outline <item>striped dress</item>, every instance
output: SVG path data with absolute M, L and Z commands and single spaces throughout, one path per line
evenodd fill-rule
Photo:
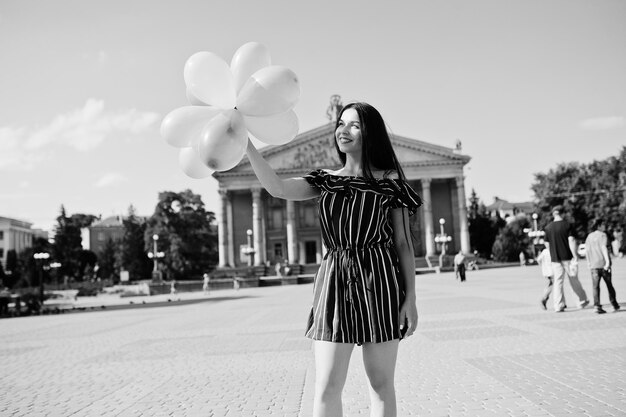
M 393 232 L 390 209 L 405 207 L 412 216 L 422 203 L 420 198 L 405 181 L 393 179 L 369 179 L 334 175 L 321 170 L 315 170 L 304 176 L 308 183 L 320 190 L 319 209 L 322 235 L 327 251 L 314 280 L 314 294 L 312 310 L 309 318 L 306 336 L 312 339 L 342 343 L 379 343 L 401 338 L 399 314 L 404 297 L 403 281 L 399 271 L 399 259 L 393 243 Z

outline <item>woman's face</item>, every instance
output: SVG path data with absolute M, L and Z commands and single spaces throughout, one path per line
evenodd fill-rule
M 351 154 L 360 153 L 362 150 L 362 146 L 361 123 L 357 111 L 353 108 L 348 108 L 342 114 L 335 132 L 335 137 L 340 151 L 347 154 Z

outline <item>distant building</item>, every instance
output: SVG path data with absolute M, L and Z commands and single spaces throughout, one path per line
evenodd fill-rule
M 124 235 L 123 216 L 118 215 L 114 216 L 111 216 L 99 221 L 95 222 L 90 226 L 81 230 L 82 242 L 83 249 L 91 251 L 99 255 L 103 250 L 107 241 L 110 239 L 116 242 L 121 242 Z
M 507 219 L 508 217 L 515 218 L 516 215 L 521 214 L 531 214 L 535 211 L 535 207 L 534 203 L 530 202 L 526 202 L 512 203 L 506 200 L 495 197 L 494 202 L 490 205 L 486 207 L 486 210 L 491 213 L 492 217 L 498 216 L 503 219 Z
M 317 212 L 316 200 L 294 202 L 273 198 L 264 190 L 254 174 L 246 157 L 238 165 L 230 170 L 213 174 L 219 183 L 220 212 L 218 228 L 219 248 L 219 269 L 245 266 L 248 260 L 247 250 L 249 244 L 254 250 L 253 265 L 265 265 L 278 262 L 303 265 L 320 263 L 324 252 Z M 409 183 L 422 197 L 425 204 L 411 220 L 416 256 L 433 256 L 439 251 L 434 241 L 435 234 L 439 233 L 439 219 L 445 219 L 446 233 L 454 238 L 448 247 L 449 254 L 461 250 L 466 253 L 470 252 L 463 168 L 471 158 L 461 153 L 461 145 L 458 141 L 454 149 L 392 134 L 391 140 Z M 263 147 L 260 152 L 282 178 L 300 176 L 316 168 L 334 169 L 341 166 L 334 147 L 334 122 L 332 118 L 338 114 L 337 105 L 331 104 L 329 115 L 330 122 L 317 128 L 301 133 L 288 144 Z
M 26 221 L 5 217 L 0 217 L 0 261 L 3 267 L 6 265 L 7 255 L 8 251 L 13 250 L 18 254 L 23 250 L 32 247 L 35 237 L 43 237 L 47 238 L 47 233 L 39 229 L 31 229 L 32 223 Z

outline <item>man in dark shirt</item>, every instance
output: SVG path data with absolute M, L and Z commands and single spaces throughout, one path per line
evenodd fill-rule
M 578 269 L 577 244 L 573 234 L 571 225 L 565 221 L 562 217 L 563 210 L 562 206 L 555 206 L 552 211 L 554 219 L 545 229 L 545 240 L 549 242 L 550 253 L 554 278 L 553 294 L 554 308 L 556 312 L 561 312 L 565 310 L 565 304 L 563 292 L 563 286 L 565 275 L 567 275 L 573 290 L 579 299 L 579 304 L 582 309 L 589 304 L 586 294 L 578 278 Z

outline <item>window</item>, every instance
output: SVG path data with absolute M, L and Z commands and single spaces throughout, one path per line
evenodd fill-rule
M 274 246 L 274 257 L 277 259 L 283 258 L 283 247 L 282 243 L 275 243 Z
M 0 240 L 3 240 L 4 238 L 4 231 L 0 231 Z
M 97 236 L 97 240 L 102 242 L 103 241 L 105 240 L 105 234 L 102 232 L 98 232 Z
M 316 241 L 306 241 L 305 244 L 305 263 L 309 264 L 318 262 L 317 261 L 317 246 Z
M 282 207 L 278 208 L 273 208 L 270 210 L 269 227 L 269 228 L 274 230 L 281 229 L 284 227 L 283 218 L 283 211 Z
M 317 220 L 316 211 L 316 207 L 314 206 L 304 206 L 304 214 L 302 217 L 303 227 L 312 227 L 316 226 Z

